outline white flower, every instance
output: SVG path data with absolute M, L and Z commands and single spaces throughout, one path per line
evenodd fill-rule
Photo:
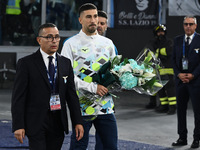
M 117 75 L 119 78 L 120 76 L 117 72 L 112 69 L 109 71 L 113 74 Z
M 132 72 L 132 69 L 130 64 L 126 64 L 126 65 L 121 67 L 119 71 L 120 75 L 121 74 L 125 72 Z
M 146 78 L 152 78 L 156 75 L 150 72 L 147 72 L 143 74 L 143 77 Z
M 141 75 L 145 72 L 141 69 L 135 69 L 137 68 L 133 69 L 133 73 L 136 75 Z
M 144 78 L 138 78 L 138 86 L 144 85 L 146 83 Z
M 122 56 L 123 55 L 117 55 L 116 57 L 121 60 Z

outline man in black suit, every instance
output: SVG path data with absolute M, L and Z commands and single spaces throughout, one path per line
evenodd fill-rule
M 57 53 L 60 39 L 59 32 L 57 28 L 54 24 L 48 23 L 40 26 L 39 28 L 37 40 L 40 46 L 40 49 L 31 55 L 24 57 L 18 61 L 16 77 L 13 90 L 12 101 L 12 128 L 15 136 L 20 143 L 23 143 L 24 136 L 27 135 L 29 142 L 29 146 L 31 150 L 60 150 L 64 139 L 64 132 L 68 133 L 67 111 L 66 104 L 67 103 L 70 113 L 72 124 L 75 128 L 77 141 L 81 139 L 83 135 L 82 119 L 80 109 L 79 101 L 75 90 L 73 69 L 72 69 L 70 60 L 62 56 Z
M 195 31 L 197 26 L 197 22 L 195 17 L 188 16 L 186 17 L 185 17 L 183 22 L 183 26 L 185 33 L 184 35 L 177 36 L 174 40 L 174 44 L 172 60 L 175 76 L 176 86 L 177 104 L 178 126 L 178 130 L 179 138 L 176 142 L 172 143 L 172 146 L 180 146 L 187 145 L 187 130 L 186 119 L 187 105 L 190 98 L 192 103 L 194 114 L 195 125 L 193 137 L 194 139 L 191 148 L 198 148 L 199 146 L 200 134 L 200 99 L 199 101 L 200 93 L 200 51 L 199 53 L 200 47 L 200 34 L 196 33 Z

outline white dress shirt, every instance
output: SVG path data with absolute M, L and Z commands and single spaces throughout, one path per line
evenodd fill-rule
M 190 37 L 189 41 L 189 45 L 191 43 L 193 38 L 194 38 L 194 32 L 192 35 L 188 36 L 185 34 L 185 42 L 187 42 L 187 37 Z
M 42 55 L 45 65 L 48 71 L 49 59 L 48 57 L 51 55 L 49 55 L 46 53 L 40 48 L 40 51 Z M 53 59 L 52 60 L 55 67 L 55 62 L 56 54 L 55 52 L 52 56 L 53 56 Z

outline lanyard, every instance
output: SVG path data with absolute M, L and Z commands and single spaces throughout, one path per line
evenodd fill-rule
M 53 93 L 55 93 L 55 82 L 56 84 L 55 80 L 56 82 L 57 68 L 57 58 L 56 56 L 55 63 L 54 76 L 53 82 L 50 78 L 50 77 L 48 69 L 47 68 L 47 73 L 49 81 L 51 85 Z
M 183 42 L 183 58 L 185 58 L 185 37 L 184 35 Z M 195 31 L 194 34 L 194 35 L 192 39 L 191 38 L 191 42 L 194 37 L 196 33 Z

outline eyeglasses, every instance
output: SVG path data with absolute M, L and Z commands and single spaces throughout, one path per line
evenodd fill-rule
M 50 42 L 54 41 L 54 39 L 58 42 L 59 40 L 60 42 L 60 37 L 61 36 L 57 35 L 54 37 L 52 36 L 54 35 L 49 35 L 45 36 L 38 36 L 40 37 L 48 39 L 46 40 Z
M 186 26 L 190 25 L 189 26 L 195 25 L 194 24 L 194 23 L 182 23 Z

